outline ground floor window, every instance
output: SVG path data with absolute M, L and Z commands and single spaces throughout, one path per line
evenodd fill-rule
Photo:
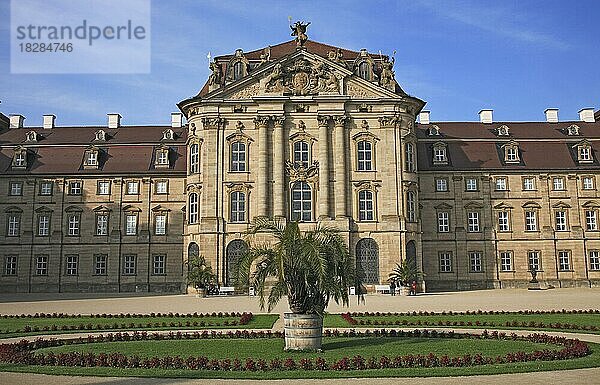
M 452 272 L 452 253 L 450 252 L 440 252 L 439 255 L 439 268 L 440 272 Z
M 482 253 L 480 252 L 471 252 L 469 253 L 470 265 L 470 271 L 473 272 L 481 272 L 483 271 L 482 262 Z
M 356 258 L 357 270 L 361 277 L 363 283 L 368 284 L 374 284 L 379 283 L 379 263 L 378 265 L 379 256 L 378 245 L 374 239 L 370 238 L 366 238 L 358 241 L 356 248 Z
M 237 268 L 239 262 L 243 255 L 247 252 L 248 248 L 246 242 L 240 239 L 237 239 L 230 242 L 227 247 L 226 252 L 226 281 L 227 286 L 233 286 L 235 283 Z

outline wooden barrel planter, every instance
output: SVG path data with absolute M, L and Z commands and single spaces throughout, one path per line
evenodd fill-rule
M 285 350 L 312 351 L 320 351 L 322 343 L 323 318 L 318 315 L 314 314 L 306 314 L 284 313 L 284 320 L 285 342 Z

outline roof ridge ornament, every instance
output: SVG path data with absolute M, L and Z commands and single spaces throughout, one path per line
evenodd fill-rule
M 296 38 L 295 39 L 297 47 L 304 47 L 305 42 L 309 39 L 306 33 L 307 27 L 312 23 L 308 22 L 308 23 L 297 21 L 292 25 L 290 25 L 290 27 L 292 31 L 291 36 L 295 36 Z

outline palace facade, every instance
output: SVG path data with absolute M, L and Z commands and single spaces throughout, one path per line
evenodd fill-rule
M 25 127 L 22 115 L 0 116 L 0 254 L 3 263 L 0 292 L 184 292 L 187 257 L 201 254 L 207 258 L 224 287 L 232 284 L 234 263 L 248 247 L 243 235 L 254 217 L 264 216 L 286 218 L 309 228 L 319 223 L 339 228 L 368 286 L 384 283 L 397 262 L 412 260 L 424 274 L 423 290 L 462 290 L 527 286 L 533 268 L 542 283 L 558 287 L 597 286 L 600 282 L 600 165 L 596 156 L 600 146 L 600 124 L 593 108 L 580 110 L 580 121 L 559 121 L 557 109 L 547 109 L 545 122 L 494 122 L 491 110 L 481 110 L 478 122 L 432 122 L 424 101 L 407 94 L 396 81 L 391 58 L 363 50 L 351 51 L 311 41 L 301 32 L 298 39 L 257 50 L 216 57 L 211 64 L 212 75 L 197 95 L 180 102 L 169 126 L 122 126 L 119 114 L 109 114 L 106 127 L 58 127 L 53 115 L 45 115 L 43 127 Z M 269 242 L 266 234 L 258 240 Z

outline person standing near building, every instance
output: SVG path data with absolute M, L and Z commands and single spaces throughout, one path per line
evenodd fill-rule
M 395 296 L 396 287 L 395 280 L 392 279 L 390 282 L 390 292 L 391 296 Z

